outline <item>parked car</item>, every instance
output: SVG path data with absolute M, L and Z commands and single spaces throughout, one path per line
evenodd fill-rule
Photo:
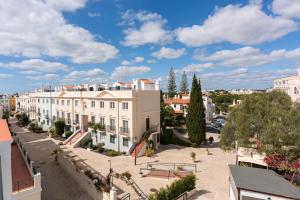
M 214 133 L 218 133 L 219 135 L 220 131 L 218 128 L 217 128 L 211 125 L 207 125 L 206 127 L 206 131 L 209 132 Z

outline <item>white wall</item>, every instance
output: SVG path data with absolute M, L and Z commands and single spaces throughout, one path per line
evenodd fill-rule
M 244 190 L 240 190 L 240 197 L 242 198 L 244 196 L 256 198 L 263 199 L 268 199 L 269 197 L 273 200 L 289 200 L 291 199 L 275 196 L 266 194 L 255 192 Z
M 3 190 L 3 194 L 4 200 L 9 200 L 11 199 L 12 189 L 11 163 L 11 145 L 12 141 L 7 141 L 3 142 L 0 142 L 0 149 L 1 169 L 2 178 Z

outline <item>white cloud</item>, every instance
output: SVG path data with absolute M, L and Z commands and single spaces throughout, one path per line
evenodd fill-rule
M 190 27 L 178 28 L 176 31 L 177 40 L 188 46 L 199 46 L 222 42 L 228 42 L 236 44 L 244 44 L 248 45 L 259 44 L 277 39 L 297 29 L 298 25 L 293 21 L 280 16 L 276 16 L 268 15 L 262 11 L 262 4 L 253 1 L 249 4 L 244 6 L 238 5 L 229 5 L 223 8 L 216 9 L 215 12 L 204 21 L 203 25 L 194 25 Z
M 198 73 L 204 70 L 205 69 L 210 68 L 214 66 L 212 63 L 203 63 L 199 64 L 191 64 L 184 67 L 180 69 L 174 69 L 175 73 L 182 73 L 184 71 L 189 74 L 194 73 Z
M 185 53 L 185 48 L 178 49 L 174 49 L 170 48 L 162 47 L 159 51 L 153 52 L 152 55 L 153 56 L 159 59 L 165 58 L 168 59 L 175 59 L 180 57 L 181 56 Z
M 261 50 L 259 49 L 248 46 L 233 50 L 221 50 L 214 53 L 210 55 L 205 55 L 203 52 L 195 53 L 194 58 L 201 61 L 205 61 L 216 62 L 216 65 L 226 66 L 233 67 L 248 67 L 257 66 L 270 63 L 284 59 L 300 59 L 300 48 L 288 51 L 284 49 L 274 50 L 268 53 L 261 52 Z
M 25 70 L 27 71 L 23 71 L 19 72 L 22 74 L 29 75 L 40 75 L 42 72 L 31 70 Z
M 146 61 L 148 62 L 147 63 L 151 64 L 156 63 L 156 60 L 154 59 L 150 59 Z
M 166 20 L 162 18 L 160 14 L 147 12 L 146 11 L 134 12 L 129 10 L 122 14 L 123 23 L 121 24 L 130 26 L 124 31 L 125 35 L 124 41 L 121 42 L 125 46 L 132 46 L 134 47 L 146 44 L 152 43 L 156 44 L 160 44 L 168 42 L 172 37 L 170 32 L 164 29 L 163 27 L 166 22 Z M 136 22 L 142 23 L 138 29 L 136 26 Z
M 274 0 L 272 3 L 272 10 L 275 14 L 276 13 L 285 17 L 292 18 L 300 18 L 300 1 L 298 0 Z
M 84 79 L 97 78 L 101 78 L 102 76 L 102 78 L 106 75 L 108 74 L 106 73 L 102 70 L 98 68 L 94 68 L 96 69 L 93 69 L 85 71 L 73 71 L 66 75 L 66 78 L 69 79 Z
M 65 71 L 69 70 L 69 67 L 61 63 L 57 62 L 50 62 L 39 59 L 31 59 L 27 60 L 23 60 L 22 62 L 0 63 L 0 67 L 3 67 L 11 69 L 22 70 L 26 71 L 31 70 L 31 71 L 48 72 Z
M 88 12 L 88 16 L 92 18 L 99 17 L 102 15 L 99 13 L 92 12 Z
M 137 63 L 143 62 L 144 61 L 144 57 L 138 56 L 133 59 L 129 61 L 130 60 L 123 60 L 121 63 L 121 65 L 131 65 Z
M 38 75 L 32 76 L 26 76 L 27 79 L 36 80 L 42 80 L 40 81 L 45 80 L 53 80 L 58 79 L 59 76 L 56 74 L 49 73 L 51 74 L 46 74 L 40 75 L 36 76 Z
M 33 58 L 41 57 L 43 55 L 54 57 L 65 57 L 76 63 L 102 63 L 117 56 L 118 50 L 113 46 L 107 43 L 97 42 L 95 38 L 90 32 L 85 29 L 69 23 L 63 18 L 62 10 L 73 11 L 84 6 L 86 1 L 84 0 L 57 0 L 41 1 L 29 0 L 25 1 L 13 0 L 8 1 L 0 1 L 0 6 L 1 10 L 0 15 L 1 30 L 0 39 L 0 55 L 4 55 L 13 56 L 18 55 Z
M 0 73 L 0 79 L 5 79 L 13 77 L 15 75 L 12 74 Z
M 45 0 L 46 4 L 49 5 L 49 6 L 59 10 L 72 11 L 74 11 L 80 8 L 84 7 L 87 1 L 88 0 Z
M 146 66 L 117 66 L 112 73 L 111 78 L 111 79 L 118 80 L 123 80 L 130 76 L 135 76 L 143 74 L 150 71 L 152 69 Z

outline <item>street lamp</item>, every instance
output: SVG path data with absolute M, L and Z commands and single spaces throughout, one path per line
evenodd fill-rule
M 111 186 L 113 186 L 113 178 L 112 173 L 113 171 L 111 165 L 111 160 L 108 160 L 109 164 L 109 175 L 111 180 L 111 184 L 110 182 Z
M 137 139 L 135 136 L 133 141 L 135 146 L 135 151 L 134 149 L 135 153 L 134 151 L 135 157 L 134 162 L 135 166 L 137 163 L 137 153 L 136 155 L 137 151 L 136 153 L 137 149 L 136 151 L 137 145 Z

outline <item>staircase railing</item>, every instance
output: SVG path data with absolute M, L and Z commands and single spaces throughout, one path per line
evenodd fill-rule
M 130 200 L 130 193 L 125 194 L 123 197 L 122 197 L 118 200 Z
M 151 134 L 158 131 L 158 125 L 150 125 L 152 126 L 148 129 L 150 130 L 145 131 L 141 138 L 140 139 L 136 144 L 136 145 L 131 146 L 134 147 L 130 149 L 130 153 L 132 153 L 137 146 L 145 140 L 147 140 L 150 136 Z
M 118 178 L 126 183 L 126 184 L 131 186 L 141 199 L 145 200 L 149 200 L 149 198 L 142 190 L 139 186 L 131 177 L 127 177 L 118 175 L 114 172 L 111 172 L 110 175 L 111 176 Z

